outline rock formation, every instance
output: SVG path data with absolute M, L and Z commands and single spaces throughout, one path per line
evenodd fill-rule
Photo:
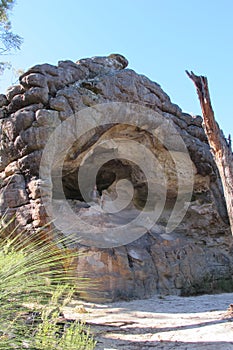
M 162 165 L 167 179 L 166 198 L 162 214 L 157 221 L 147 232 L 137 239 L 125 244 L 108 248 L 88 245 L 77 240 L 72 242 L 72 248 L 81 253 L 74 263 L 77 275 L 91 277 L 91 286 L 81 295 L 85 298 L 98 301 L 149 297 L 152 293 L 186 295 L 208 292 L 233 291 L 233 260 L 231 248 L 231 237 L 222 188 L 218 173 L 202 125 L 202 118 L 198 116 L 190 116 L 173 103 L 159 85 L 127 68 L 128 62 L 122 55 L 114 54 L 107 57 L 97 57 L 79 60 L 75 63 L 70 61 L 60 61 L 57 66 L 46 64 L 34 66 L 20 77 L 20 84 L 9 88 L 5 95 L 0 95 L 1 156 L 0 169 L 1 178 L 0 189 L 1 216 L 5 213 L 7 218 L 15 217 L 16 230 L 25 230 L 30 233 L 41 229 L 50 220 L 43 201 L 43 191 L 58 207 L 62 199 L 62 194 L 56 181 L 56 161 L 52 167 L 51 183 L 44 187 L 40 172 L 40 164 L 42 155 L 50 136 L 58 126 L 63 127 L 70 116 L 81 111 L 85 108 L 111 102 L 134 103 L 158 113 L 164 118 L 174 124 L 177 132 L 184 141 L 190 156 L 194 175 L 194 184 L 191 201 L 183 220 L 171 233 L 166 233 L 166 225 L 173 209 L 178 187 L 177 171 L 166 147 L 162 143 L 150 138 L 148 132 L 132 125 L 110 123 L 103 127 L 96 127 L 81 136 L 79 140 L 74 140 L 64 160 L 62 172 L 62 182 L 65 198 L 77 216 L 95 223 L 100 228 L 107 223 L 109 232 L 143 208 L 148 194 L 145 177 L 137 165 L 126 159 L 118 158 L 109 160 L 98 169 L 96 180 L 96 186 L 89 189 L 92 193 L 90 201 L 96 202 L 87 204 L 80 190 L 77 173 L 89 154 L 91 160 L 86 169 L 93 167 L 104 141 L 116 139 L 120 140 L 123 150 L 126 139 L 137 140 L 138 144 L 145 146 L 154 154 Z M 104 213 L 106 201 L 115 197 L 118 180 L 128 180 L 122 192 L 129 196 L 133 193 L 132 205 L 127 208 L 127 217 L 110 216 L 116 221 L 108 223 L 109 216 Z M 61 220 L 70 219 L 61 207 Z M 103 212 L 94 210 L 100 200 Z M 129 180 L 133 187 L 128 186 Z

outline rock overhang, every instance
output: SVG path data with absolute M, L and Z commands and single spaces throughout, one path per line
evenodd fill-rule
M 177 176 L 175 167 L 167 148 L 157 140 L 151 140 L 151 133 L 131 125 L 109 125 L 91 130 L 72 144 L 64 162 L 62 181 L 65 197 L 77 214 L 84 215 L 91 221 L 96 220 L 100 229 L 107 219 L 100 212 L 96 213 L 90 205 L 85 205 L 77 180 L 78 169 L 87 154 L 93 154 L 89 166 L 94 164 L 98 154 L 103 152 L 103 141 L 106 153 L 112 151 L 113 146 L 106 147 L 106 140 L 118 138 L 123 146 L 130 138 L 149 149 L 163 166 L 167 180 L 167 199 L 160 220 L 138 240 L 118 247 L 103 249 L 96 247 L 84 247 L 77 243 L 76 249 L 86 252 L 87 256 L 77 262 L 79 275 L 83 272 L 101 282 L 98 293 L 103 298 L 115 299 L 120 298 L 145 297 L 155 292 L 164 293 L 189 294 L 199 290 L 208 291 L 212 289 L 221 289 L 222 276 L 231 285 L 232 262 L 229 254 L 230 244 L 230 236 L 223 194 L 220 179 L 203 130 L 201 117 L 191 117 L 174 104 L 158 84 L 126 67 L 129 62 L 121 55 L 113 54 L 106 57 L 83 58 L 75 63 L 71 61 L 60 61 L 57 66 L 46 64 L 34 66 L 21 76 L 19 85 L 9 88 L 6 95 L 1 95 L 0 101 L 1 107 L 1 213 L 7 212 L 9 217 L 15 215 L 17 224 L 22 228 L 32 232 L 47 224 L 48 218 L 41 194 L 40 162 L 43 151 L 51 134 L 58 125 L 62 125 L 70 116 L 81 111 L 85 108 L 92 108 L 96 105 L 116 102 L 137 104 L 154 111 L 173 124 L 186 146 L 191 159 L 195 178 L 191 202 L 185 218 L 174 232 L 167 236 L 165 226 L 172 211 L 177 194 Z M 133 212 L 135 216 L 144 206 L 148 192 L 145 175 L 133 162 L 121 158 L 107 161 L 97 172 L 97 189 L 98 195 L 112 201 L 117 197 L 116 186 L 119 180 L 125 179 L 132 183 L 135 192 L 133 197 L 134 213 L 130 206 L 128 215 Z M 55 167 L 49 192 L 59 203 L 60 193 L 56 189 L 56 167 Z M 218 261 L 225 261 L 223 268 Z M 91 290 L 89 297 L 96 297 Z M 120 224 L 119 217 L 115 224 Z M 209 282 L 203 287 L 205 280 Z

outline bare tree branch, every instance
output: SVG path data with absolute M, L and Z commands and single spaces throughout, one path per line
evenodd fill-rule
M 222 131 L 219 127 L 215 119 L 210 97 L 207 78 L 203 76 L 198 76 L 191 72 L 186 71 L 187 75 L 193 82 L 197 90 L 197 93 L 199 98 L 203 116 L 204 124 L 203 122 L 204 127 L 208 140 L 210 146 L 222 181 L 223 186 L 224 194 L 226 201 L 227 209 L 232 233 L 233 235 L 233 156 L 231 146 L 231 138 L 229 134 L 228 141 L 224 136 Z

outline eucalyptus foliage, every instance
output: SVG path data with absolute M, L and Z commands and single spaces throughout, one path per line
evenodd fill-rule
M 0 55 L 9 54 L 14 50 L 19 50 L 23 41 L 23 40 L 19 35 L 12 32 L 12 28 L 10 20 L 10 14 L 13 7 L 15 3 L 15 0 L 0 0 Z M 7 68 L 11 68 L 11 66 L 10 62 L 8 62 L 2 61 L 4 62 L 0 62 L 0 75 Z

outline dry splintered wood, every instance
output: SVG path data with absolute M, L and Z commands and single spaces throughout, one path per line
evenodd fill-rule
M 231 145 L 231 140 L 230 135 L 227 141 L 222 131 L 219 127 L 215 119 L 214 112 L 212 107 L 211 102 L 208 85 L 208 79 L 204 76 L 198 76 L 191 72 L 186 71 L 187 75 L 193 82 L 196 88 L 200 103 L 202 111 L 203 117 L 203 121 L 204 129 L 208 139 L 209 144 L 211 148 L 222 182 L 227 208 L 231 229 L 233 235 L 233 157 Z

